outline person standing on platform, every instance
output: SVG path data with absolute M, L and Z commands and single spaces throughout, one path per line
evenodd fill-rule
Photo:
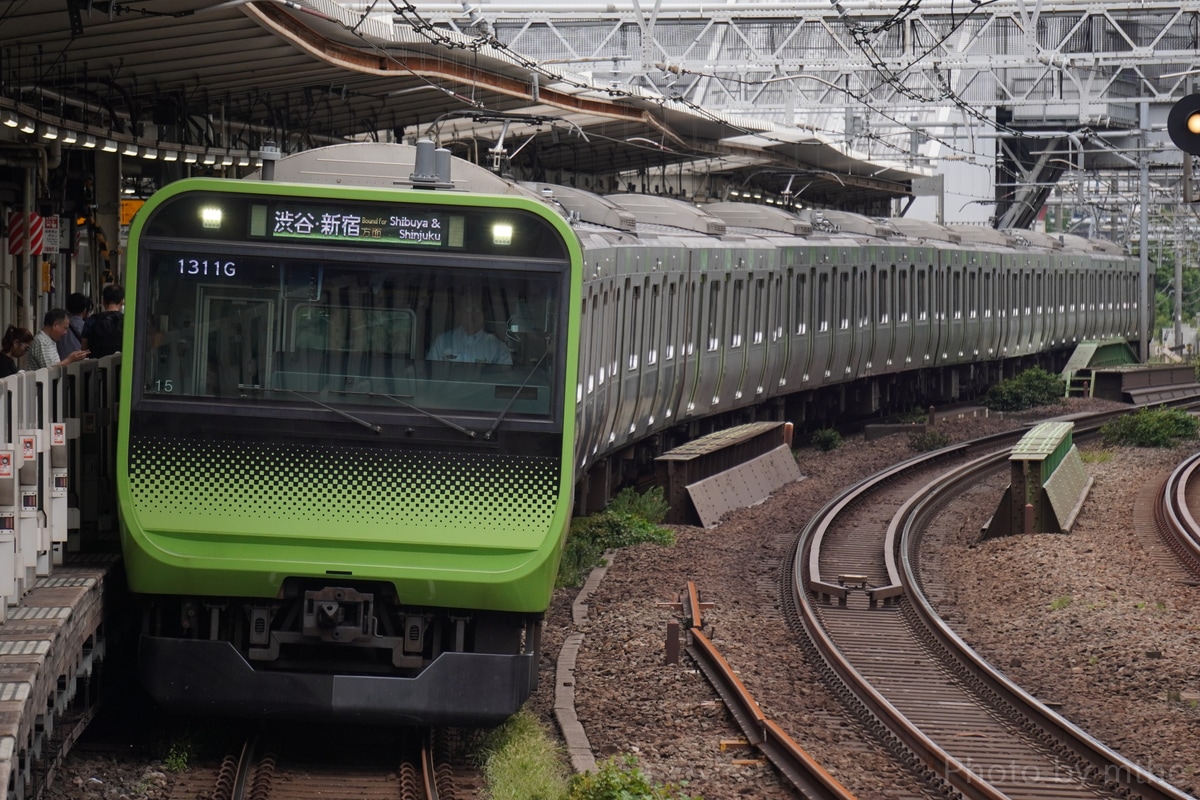
M 7 329 L 0 344 L 0 379 L 17 373 L 19 369 L 19 359 L 25 355 L 34 339 L 34 335 L 26 329 L 10 325 Z
M 92 300 L 81 293 L 76 292 L 69 295 L 66 301 L 66 309 L 69 314 L 69 331 L 56 343 L 60 359 L 64 358 L 74 351 L 82 349 L 81 338 L 86 319 L 89 315 L 93 306 Z
M 69 329 L 69 313 L 63 308 L 54 308 L 46 312 L 42 329 L 34 338 L 28 354 L 28 369 L 33 370 L 42 368 L 69 364 L 87 358 L 88 350 L 75 350 L 65 358 L 59 358 L 57 343 Z
M 81 338 L 83 348 L 90 351 L 92 358 L 100 358 L 120 351 L 123 344 L 124 288 L 113 283 L 102 290 L 102 302 L 103 310 L 90 316 L 85 325 Z

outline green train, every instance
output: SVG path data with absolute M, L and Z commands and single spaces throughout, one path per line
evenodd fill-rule
M 674 445 L 727 426 L 757 420 L 792 421 L 803 429 L 968 398 L 1029 365 L 1058 370 L 1084 339 L 1138 341 L 1144 283 L 1137 262 L 1112 243 L 1065 235 L 948 227 L 916 221 L 636 194 L 602 195 L 567 186 L 514 182 L 433 147 L 358 143 L 314 149 L 268 163 L 258 181 L 183 180 L 154 194 L 131 224 L 120 406 L 118 496 L 128 581 L 146 608 L 139 653 L 142 680 L 161 705 L 189 712 L 487 726 L 511 715 L 536 687 L 541 628 L 570 515 L 600 508 L 616 489 L 639 480 Z
M 151 695 L 165 706 L 186 712 L 440 724 L 492 724 L 514 713 L 536 685 L 541 618 L 549 602 L 571 510 L 581 251 L 564 218 L 534 199 L 426 189 L 190 179 L 171 184 L 148 200 L 130 230 L 126 340 L 122 363 L 118 465 L 122 542 L 129 588 L 146 600 L 138 670 Z M 505 358 L 479 358 L 436 345 L 437 334 L 453 329 L 470 305 L 495 325 Z

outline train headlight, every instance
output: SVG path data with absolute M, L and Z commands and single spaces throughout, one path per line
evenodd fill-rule
M 222 222 L 222 210 L 218 207 L 203 207 L 200 212 L 202 225 L 204 229 L 219 229 Z
M 492 228 L 492 232 L 493 244 L 500 246 L 507 246 L 512 244 L 513 232 L 513 225 L 506 223 L 495 223 Z

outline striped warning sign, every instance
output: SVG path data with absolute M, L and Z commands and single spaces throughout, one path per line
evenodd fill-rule
M 44 219 L 38 214 L 33 212 L 29 213 L 29 222 L 27 226 L 25 215 L 21 212 L 13 211 L 9 213 L 8 224 L 9 251 L 11 255 L 18 255 L 24 252 L 25 238 L 29 236 L 29 253 L 36 255 L 43 253 L 44 239 Z

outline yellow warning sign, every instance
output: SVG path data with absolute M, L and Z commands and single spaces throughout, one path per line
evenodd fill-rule
M 123 226 L 129 226 L 134 215 L 144 204 L 146 200 L 138 199 L 123 199 L 121 202 L 121 211 L 120 224 Z

